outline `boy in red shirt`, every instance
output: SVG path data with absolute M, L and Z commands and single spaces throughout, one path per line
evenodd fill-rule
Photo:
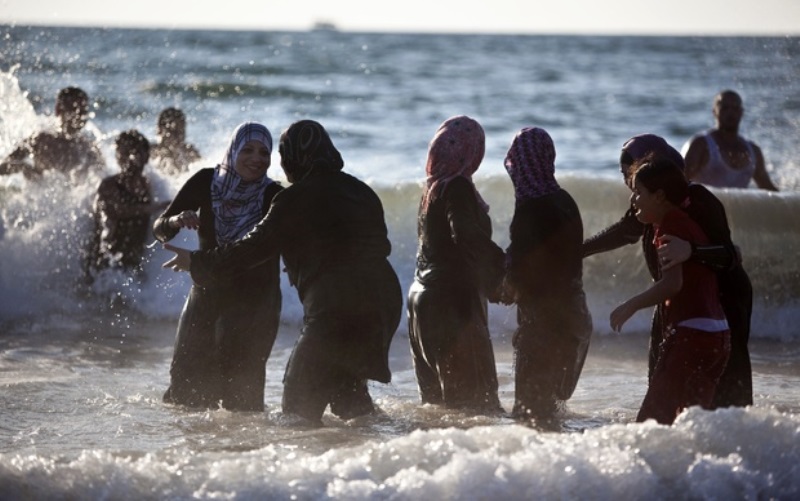
M 730 352 L 730 331 L 719 299 L 716 275 L 707 267 L 688 261 L 681 265 L 659 271 L 659 278 L 650 288 L 624 302 L 610 314 L 611 328 L 617 331 L 637 310 L 665 302 L 666 331 L 648 390 L 637 417 L 639 423 L 651 418 L 663 424 L 671 424 L 682 410 L 695 404 L 709 409 L 720 377 L 726 365 Z M 634 185 L 631 200 L 637 211 L 636 215 L 640 222 L 654 224 L 656 246 L 664 234 L 674 235 L 697 245 L 707 244 L 708 240 L 703 231 L 681 208 L 688 195 L 688 184 L 681 170 L 671 162 L 647 158 L 633 168 L 632 181 Z

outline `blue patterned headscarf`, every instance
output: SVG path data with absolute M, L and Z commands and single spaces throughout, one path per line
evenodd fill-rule
M 221 162 L 216 168 L 211 186 L 212 209 L 215 217 L 215 232 L 218 245 L 223 245 L 236 241 L 248 233 L 263 218 L 263 193 L 265 188 L 274 181 L 265 174 L 262 178 L 251 182 L 244 181 L 234 168 L 239 154 L 246 143 L 254 140 L 261 143 L 272 153 L 272 137 L 268 129 L 259 123 L 247 122 L 238 126 L 232 135 L 230 145 Z

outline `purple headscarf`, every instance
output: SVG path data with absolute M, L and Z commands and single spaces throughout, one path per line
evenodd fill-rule
M 505 159 L 504 164 L 514 186 L 517 203 L 530 199 L 545 196 L 561 189 L 554 177 L 556 153 L 552 139 L 544 129 L 533 127 L 528 127 L 521 130 L 515 137 Z

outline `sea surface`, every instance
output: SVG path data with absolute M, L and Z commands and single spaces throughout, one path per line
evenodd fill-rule
M 633 423 L 645 391 L 649 311 L 639 312 L 618 335 L 608 327 L 608 314 L 619 302 L 650 284 L 638 244 L 584 260 L 584 283 L 594 321 L 592 344 L 582 377 L 564 415 L 554 422 L 523 426 L 507 418 L 478 416 L 419 404 L 404 322 L 397 331 L 391 350 L 392 383 L 371 385 L 371 392 L 386 415 L 343 422 L 326 413 L 323 428 L 299 428 L 286 423 L 280 412 L 282 372 L 302 322 L 302 310 L 284 275 L 282 328 L 267 367 L 266 413 L 197 412 L 163 405 L 176 326 L 190 282 L 188 276 L 160 268 L 170 255 L 157 245 L 148 250 L 144 282 L 111 271 L 88 291 L 78 292 L 80 245 L 89 227 L 89 211 L 100 175 L 81 183 L 54 172 L 35 185 L 17 174 L 0 179 L 0 499 L 718 499 L 800 499 L 800 485 L 800 127 L 800 38 L 546 36 L 138 30 L 0 26 L 0 158 L 38 128 L 54 125 L 53 102 L 59 88 L 77 84 L 90 94 L 93 116 L 88 128 L 101 144 L 109 174 L 117 172 L 112 145 L 118 132 L 135 127 L 154 140 L 157 115 L 165 107 L 178 106 L 188 114 L 188 138 L 204 156 L 186 174 L 172 178 L 147 168 L 159 200 L 169 200 L 193 171 L 220 161 L 232 130 L 242 121 L 261 121 L 277 135 L 295 120 L 311 117 L 327 127 L 345 160 L 345 170 L 369 182 L 383 200 L 393 249 L 391 260 L 406 290 L 412 281 L 416 245 L 416 210 L 423 181 L 427 145 L 442 120 L 463 113 L 481 121 L 487 133 L 487 153 L 475 181 L 491 208 L 495 241 L 506 246 L 514 193 L 501 163 L 514 135 L 523 126 L 548 129 L 557 147 L 557 180 L 578 201 L 587 237 L 622 217 L 629 197 L 616 167 L 621 144 L 631 136 L 649 131 L 663 136 L 679 149 L 693 133 L 711 127 L 713 95 L 726 87 L 739 91 L 746 105 L 742 133 L 762 146 L 770 175 L 782 191 L 714 190 L 726 207 L 733 234 L 755 288 L 751 342 L 755 398 L 753 407 L 706 411 L 690 408 L 671 426 Z M 490 318 L 504 408 L 513 405 L 513 307 L 491 305 Z M 276 151 L 269 174 L 285 184 Z M 192 233 L 177 237 L 179 245 L 195 247 Z

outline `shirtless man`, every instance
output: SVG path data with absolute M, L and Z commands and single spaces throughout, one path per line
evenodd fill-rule
M 195 146 L 186 142 L 186 117 L 183 111 L 176 108 L 167 108 L 159 114 L 157 127 L 158 143 L 151 145 L 151 157 L 156 167 L 166 174 L 171 175 L 177 175 L 187 171 L 190 165 L 201 158 L 200 154 Z
M 74 173 L 84 176 L 91 170 L 103 170 L 105 165 L 102 155 L 92 139 L 82 132 L 88 118 L 88 96 L 81 88 L 69 87 L 61 90 L 56 99 L 55 114 L 61 121 L 60 130 L 56 131 L 45 130 L 33 135 L 21 143 L 0 165 L 0 175 L 13 174 L 21 171 L 27 179 L 38 179 L 46 170 L 55 170 L 65 173 Z
M 733 90 L 724 90 L 715 97 L 713 111 L 717 128 L 693 136 L 684 147 L 683 152 L 686 167 L 685 172 L 688 180 L 715 187 L 747 188 L 752 179 L 758 187 L 767 190 L 778 191 L 767 173 L 762 151 L 755 143 L 740 136 L 738 132 L 743 113 L 742 98 Z
M 149 159 L 150 147 L 148 140 L 139 132 L 134 129 L 120 133 L 116 141 L 116 157 L 121 172 L 103 179 L 98 188 L 94 204 L 94 217 L 95 227 L 87 254 L 85 256 L 84 268 L 87 283 L 92 283 L 93 274 L 100 270 L 108 268 L 120 268 L 138 273 L 145 249 L 146 240 L 150 232 L 150 223 L 151 215 L 166 208 L 166 204 L 154 202 L 149 181 L 142 173 Z

